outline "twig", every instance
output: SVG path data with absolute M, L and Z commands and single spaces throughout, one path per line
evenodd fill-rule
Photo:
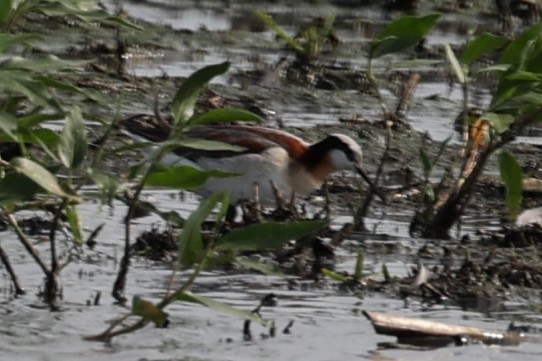
M 16 296 L 17 295 L 22 295 L 26 293 L 24 289 L 22 288 L 20 284 L 17 276 L 13 268 L 12 267 L 8 256 L 0 244 L 0 260 L 10 276 L 12 282 L 15 289 Z

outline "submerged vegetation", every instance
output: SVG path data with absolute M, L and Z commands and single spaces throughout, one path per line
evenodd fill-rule
M 354 222 L 338 231 L 330 227 L 329 185 L 324 191 L 325 204 L 321 211 L 308 212 L 294 205 L 280 204 L 273 212 L 262 212 L 258 203 L 242 204 L 245 217 L 241 223 L 228 221 L 228 194 L 221 192 L 202 200 L 187 218 L 176 210 L 165 209 L 144 198 L 145 190 L 160 188 L 182 191 L 197 189 L 211 177 L 235 177 L 221 171 L 203 171 L 187 166 L 164 166 L 160 161 L 175 148 L 182 147 L 204 150 L 243 151 L 228 144 L 187 138 L 184 134 L 195 125 L 222 122 L 266 122 L 259 114 L 220 101 L 204 107 L 200 105 L 211 80 L 230 71 L 230 61 L 202 67 L 185 79 L 175 79 L 169 83 L 166 111 L 160 108 L 159 79 L 139 94 L 137 101 L 152 92 L 153 104 L 143 102 L 146 116 L 169 130 L 167 139 L 160 142 L 125 142 L 117 128 L 125 116 L 123 95 L 112 100 L 111 93 L 80 79 L 98 73 L 115 82 L 127 82 L 122 63 L 127 59 L 123 31 L 144 31 L 144 25 L 120 16 L 111 16 L 94 1 L 26 0 L 4 0 L 0 5 L 0 145 L 0 210 L 3 229 L 12 231 L 45 276 L 40 298 L 52 311 L 62 309 L 61 272 L 99 242 L 102 225 L 88 231 L 78 206 L 92 201 L 107 207 L 116 202 L 127 206 L 123 227 L 123 253 L 111 293 L 117 303 L 130 308 L 103 332 L 85 339 L 105 341 L 151 324 L 166 328 L 170 322 L 165 308 L 174 302 L 192 302 L 263 325 L 274 334 L 274 325 L 260 316 L 258 310 L 247 312 L 190 291 L 205 269 L 235 265 L 268 274 L 284 276 L 285 271 L 319 281 L 323 275 L 339 283 L 346 292 L 381 291 L 388 287 L 405 299 L 418 295 L 425 303 L 443 303 L 446 298 L 463 299 L 486 293 L 501 294 L 509 286 L 542 287 L 542 269 L 514 261 L 496 265 L 490 260 L 479 266 L 468 257 L 457 271 L 447 265 L 435 271 L 432 280 L 422 275 L 424 268 L 420 262 L 417 276 L 396 279 L 384 265 L 378 277 L 364 272 L 365 253 L 356 245 L 356 261 L 352 273 L 333 271 L 334 251 L 353 230 L 368 233 L 365 223 L 374 195 L 346 187 Z M 373 151 L 376 184 L 384 185 L 389 201 L 411 209 L 410 234 L 427 239 L 449 239 L 452 226 L 457 225 L 468 208 L 492 156 L 497 156 L 500 175 L 505 187 L 504 203 L 514 218 L 522 207 L 524 176 L 520 161 L 507 146 L 523 131 L 542 120 L 542 24 L 532 25 L 514 37 L 485 33 L 474 35 L 459 49 L 446 45 L 437 53 L 424 50 L 424 40 L 442 17 L 439 13 L 419 16 L 405 15 L 381 27 L 365 49 L 366 68 L 356 71 L 365 74 L 368 92 L 376 97 L 380 112 L 375 122 L 353 123 L 349 129 L 368 138 L 375 134 L 384 139 L 381 153 Z M 402 145 L 397 143 L 401 132 L 410 131 L 406 115 L 423 68 L 445 66 L 460 86 L 463 98 L 460 122 L 463 138 L 459 146 L 448 139 L 433 145 L 432 151 L 422 144 L 414 146 L 420 164 L 411 202 L 400 203 L 401 193 L 386 185 L 386 172 Z M 166 242 L 172 244 L 173 264 L 168 284 L 160 300 L 154 303 L 138 295 L 128 296 L 127 282 L 135 255 L 144 253 L 158 232 L 148 232 L 137 253 L 133 223 L 140 213 L 156 215 L 167 227 Z M 116 48 L 111 51 L 118 64 L 113 71 L 83 59 L 38 51 L 34 44 L 45 37 L 26 30 L 34 19 L 78 26 L 100 26 L 108 29 Z M 302 68 L 304 76 L 328 74 L 332 67 L 323 58 L 339 48 L 340 40 L 334 28 L 335 17 L 315 18 L 292 36 L 264 12 L 253 15 L 276 33 L 280 47 L 286 41 L 287 67 L 295 72 Z M 494 80 L 490 105 L 469 119 L 472 86 L 485 77 Z M 535 227 L 512 235 L 483 236 L 481 241 L 490 245 L 518 246 L 523 240 L 532 247 L 538 234 Z M 42 228 L 48 245 L 47 254 L 37 252 L 34 241 L 24 226 L 28 212 L 44 214 Z M 385 90 L 390 70 L 408 69 L 394 112 Z M 7 252 L 0 243 L 0 257 L 17 297 L 25 293 Z M 261 262 L 250 255 L 273 250 L 274 266 Z M 117 169 L 109 163 L 124 158 L 134 161 Z M 377 65 L 382 58 L 391 59 L 385 68 Z M 99 131 L 91 130 L 91 123 L 99 124 Z M 491 59 L 491 66 L 481 61 Z

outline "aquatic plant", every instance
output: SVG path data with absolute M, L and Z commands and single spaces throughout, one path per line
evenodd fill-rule
M 427 237 L 447 238 L 449 230 L 459 219 L 470 201 L 478 178 L 482 173 L 490 156 L 499 151 L 499 165 L 502 179 L 506 187 L 506 196 L 505 201 L 511 214 L 516 214 L 521 204 L 522 186 L 522 171 L 514 157 L 501 149 L 531 124 L 542 121 L 542 64 L 540 60 L 542 55 L 542 24 L 537 24 L 528 29 L 504 47 L 497 64 L 478 71 L 497 73 L 499 81 L 488 109 L 482 116 L 469 123 L 467 116 L 469 81 L 472 62 L 483 55 L 501 47 L 508 41 L 503 38 L 488 34 L 482 34 L 467 45 L 460 61 L 450 48 L 446 47 L 447 56 L 458 81 L 462 85 L 464 96 L 464 145 L 459 156 L 461 162 L 459 171 L 452 183 L 451 189 L 445 192 L 439 187 L 434 195 L 416 215 L 411 224 L 411 231 Z M 452 175 L 449 171 L 441 183 L 452 180 Z M 422 158 L 425 171 L 430 171 L 430 164 Z
M 258 10 L 255 15 L 272 30 L 276 33 L 279 38 L 286 42 L 287 48 L 295 53 L 296 59 L 298 65 L 310 64 L 319 59 L 322 53 L 328 45 L 334 47 L 338 45 L 339 40 L 333 29 L 334 16 L 320 17 L 314 19 L 308 24 L 300 29 L 297 34 L 293 37 L 289 35 L 275 22 L 271 16 Z

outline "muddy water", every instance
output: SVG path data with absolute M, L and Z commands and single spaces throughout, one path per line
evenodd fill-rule
M 0 360 L 205 360 L 336 360 L 340 359 L 455 360 L 473 359 L 510 360 L 540 360 L 540 345 L 527 343 L 517 347 L 489 347 L 478 345 L 459 348 L 452 347 L 429 352 L 378 349 L 378 342 L 392 342 L 392 338 L 376 335 L 360 310 L 378 311 L 476 327 L 504 330 L 511 319 L 526 318 L 531 322 L 541 322 L 522 302 L 501 304 L 499 312 L 466 312 L 455 306 L 427 308 L 414 301 L 406 308 L 403 301 L 376 294 L 355 295 L 340 292 L 332 282 L 315 283 L 301 280 L 294 289 L 289 289 L 287 280 L 244 272 L 226 273 L 217 270 L 206 272 L 196 283 L 194 291 L 247 310 L 253 309 L 265 293 L 274 292 L 279 298 L 277 307 L 264 307 L 262 316 L 277 323 L 278 335 L 272 339 L 262 339 L 259 334 L 267 332 L 256 324 L 252 326 L 254 341 L 242 341 L 242 321 L 199 306 L 187 304 L 175 304 L 168 308 L 172 325 L 167 329 L 146 328 L 133 334 L 116 338 L 111 345 L 84 341 L 81 336 L 102 332 L 107 326 L 107 322 L 125 313 L 123 309 L 113 305 L 109 294 L 117 272 L 122 250 L 124 206 L 116 203 L 114 209 L 88 202 L 79 207 L 88 231 L 105 222 L 95 251 L 86 250 L 61 272 L 64 295 L 63 311 L 52 313 L 43 309 L 36 296 L 43 282 L 41 272 L 10 232 L 2 233 L 2 246 L 9 254 L 28 294 L 16 300 L 11 299 L 8 280 L 3 270 L 0 285 Z M 384 263 L 392 275 L 404 276 L 417 261 L 416 250 L 428 241 L 408 237 L 408 220 L 411 214 L 389 214 L 368 219 L 368 226 L 387 238 L 354 234 L 338 252 L 338 270 L 352 271 L 355 263 L 355 249 L 360 241 L 385 248 L 392 242 L 395 252 L 367 252 L 364 273 L 379 275 Z M 125 10 L 132 15 L 180 29 L 197 31 L 203 28 L 221 33 L 231 31 L 239 36 L 272 38 L 272 34 L 261 29 L 252 31 L 241 30 L 235 11 L 221 9 L 222 2 L 124 1 Z M 335 123 L 339 117 L 361 114 L 369 117 L 378 113 L 378 106 L 372 97 L 363 98 L 351 91 L 331 99 L 329 92 L 309 89 L 291 100 L 286 96 L 270 103 L 269 107 L 288 125 L 303 127 Z M 206 44 L 197 55 L 183 48 L 161 51 L 148 61 L 132 59 L 131 70 L 135 75 L 156 76 L 165 72 L 173 76 L 185 76 L 203 65 L 230 59 L 237 71 L 261 66 L 250 61 L 251 53 L 247 46 L 235 42 L 227 52 L 219 44 Z M 422 82 L 408 118 L 415 129 L 428 131 L 434 139 L 444 139 L 453 134 L 452 122 L 461 103 L 461 92 L 444 82 Z M 158 300 L 166 288 L 171 269 L 169 265 L 136 259 L 128 277 L 127 296 L 139 295 L 150 300 Z M 298 22 L 334 10 L 342 21 L 369 15 L 377 23 L 386 17 L 382 12 L 369 10 L 345 15 L 347 11 L 327 6 L 306 8 L 271 5 L 265 9 L 275 12 L 285 28 L 293 32 Z M 177 194 L 167 191 L 153 191 L 145 195 L 165 209 L 176 209 L 186 216 L 196 207 L 198 199 L 190 195 L 182 201 Z M 367 41 L 376 30 L 351 26 L 340 29 L 340 37 L 354 43 Z M 463 34 L 441 30 L 429 39 L 432 43 L 460 43 Z M 498 224 L 495 218 L 478 218 L 465 218 L 464 233 L 470 233 L 482 223 L 492 229 Z M 148 217 L 135 221 L 134 234 L 162 224 L 157 218 Z M 333 214 L 334 226 L 339 227 L 352 219 L 346 210 L 337 210 Z M 280 55 L 263 50 L 261 58 L 268 66 Z M 478 105 L 489 103 L 488 92 L 480 89 Z M 97 291 L 102 293 L 100 306 L 86 306 L 95 296 Z M 290 334 L 285 335 L 280 332 L 290 320 L 295 321 Z M 350 59 L 354 67 L 362 69 L 365 63 L 363 59 Z M 45 245 L 37 245 L 44 256 L 49 251 Z M 227 85 L 232 79 L 224 77 L 217 80 Z M 254 8 L 247 5 L 244 13 L 249 15 Z M 429 100 L 436 94 L 443 96 L 441 100 Z
M 173 304 L 168 310 L 172 324 L 167 330 L 148 327 L 133 334 L 119 337 L 110 345 L 83 341 L 81 336 L 97 333 L 105 329 L 107 322 L 125 313 L 124 309 L 114 305 L 109 293 L 115 278 L 122 247 L 122 219 L 127 209 L 119 203 L 112 209 L 94 204 L 84 204 L 79 207 L 88 230 L 102 223 L 106 224 L 94 251 L 85 250 L 62 273 L 64 303 L 62 312 L 47 312 L 37 300 L 36 294 L 42 284 L 42 274 L 10 232 L 3 233 L 2 245 L 11 257 L 28 293 L 19 299 L 11 299 L 8 290 L 9 281 L 3 273 L 0 297 L 0 360 L 125 360 L 252 360 L 256 359 L 283 360 L 331 360 L 379 357 L 407 360 L 431 359 L 471 359 L 475 357 L 496 360 L 536 360 L 541 348 L 530 343 L 517 347 L 497 347 L 473 346 L 425 352 L 378 350 L 378 342 L 389 342 L 393 339 L 375 334 L 369 323 L 361 314 L 362 310 L 385 312 L 477 327 L 502 330 L 507 327 L 509 316 L 462 311 L 456 307 L 437 306 L 427 309 L 413 301 L 406 309 L 403 301 L 387 298 L 377 294 L 356 295 L 339 291 L 333 283 L 326 282 L 316 285 L 311 281 L 300 280 L 292 290 L 285 279 L 240 272 L 207 271 L 198 281 L 193 290 L 246 310 L 253 309 L 264 295 L 273 291 L 278 297 L 278 306 L 262 308 L 262 316 L 277 323 L 278 336 L 272 339 L 263 339 L 259 336 L 267 331 L 257 325 L 252 325 L 253 341 L 242 341 L 242 321 L 199 306 L 188 304 Z M 415 262 L 414 251 L 425 241 L 406 238 L 406 223 L 368 219 L 369 226 L 377 226 L 379 232 L 388 233 L 394 243 L 400 244 L 399 251 L 389 254 L 367 254 L 364 272 L 378 274 L 385 263 L 393 275 L 404 276 Z M 129 275 L 127 293 L 156 301 L 163 295 L 171 271 L 169 265 L 136 258 Z M 145 196 L 167 208 L 175 208 L 186 215 L 197 205 L 197 198 L 188 195 L 181 203 L 177 194 L 169 192 L 150 192 Z M 337 270 L 353 270 L 354 264 L 355 235 L 339 253 Z M 161 223 L 152 216 L 134 222 L 135 233 Z M 87 306 L 97 292 L 102 292 L 100 306 Z M 290 335 L 280 333 L 290 320 L 294 321 Z M 352 219 L 345 215 L 335 217 L 335 226 Z M 390 242 L 363 236 L 366 243 Z M 506 309 L 519 311 L 526 317 L 525 311 L 515 305 Z M 44 256 L 48 247 L 37 245 Z M 187 277 L 182 272 L 178 277 Z
M 271 69 L 285 53 L 280 50 L 274 51 L 264 46 L 273 42 L 275 35 L 260 24 L 253 14 L 255 10 L 264 10 L 271 14 L 283 29 L 293 35 L 299 30 L 299 24 L 306 23 L 316 16 L 336 15 L 335 28 L 342 42 L 340 55 L 332 54 L 327 60 L 338 65 L 345 64 L 351 69 L 365 70 L 366 60 L 360 50 L 362 44 L 367 44 L 389 19 L 390 14 L 381 10 L 361 7 L 345 8 L 324 4 L 318 6 L 273 4 L 234 4 L 227 6 L 221 2 L 208 1 L 204 2 L 125 1 L 123 8 L 130 16 L 167 25 L 178 30 L 216 32 L 216 42 L 192 43 L 198 51 L 178 43 L 175 50 L 166 50 L 151 54 L 149 58 L 134 56 L 131 60 L 130 71 L 137 76 L 159 76 L 165 74 L 172 76 L 187 76 L 199 67 L 227 60 L 232 60 L 233 74 L 237 71 Z M 447 77 L 452 74 L 442 55 L 443 63 L 436 67 L 444 74 L 437 82 L 430 76 L 424 79 L 422 70 L 422 80 L 416 92 L 411 110 L 406 117 L 415 130 L 428 132 L 434 140 L 441 141 L 451 136 L 455 140 L 460 139 L 453 131 L 453 122 L 462 106 L 462 92 L 458 85 L 450 87 Z M 320 93 L 316 88 L 315 96 L 296 100 L 295 104 L 273 102 L 272 107 L 275 117 L 292 126 L 313 126 L 332 123 L 338 119 L 361 115 L 370 119 L 379 116 L 379 108 L 374 98 L 360 97 L 353 101 L 330 104 L 323 99 L 329 96 L 329 92 Z M 436 29 L 426 38 L 428 46 L 457 45 L 465 43 L 469 32 L 476 28 L 494 30 L 498 28 L 496 19 L 486 16 L 444 14 Z M 471 104 L 480 107 L 488 106 L 491 99 L 488 89 L 471 86 Z M 374 66 L 382 72 L 393 61 L 385 57 Z M 217 78 L 215 82 L 236 84 L 231 75 Z M 539 144 L 538 136 L 525 136 L 520 141 Z M 104 1 L 109 9 L 114 9 L 114 0 Z M 390 105 L 395 103 L 395 97 L 388 93 Z M 436 101 L 431 100 L 431 96 L 439 96 Z M 339 98 L 346 94 L 339 90 Z M 257 86 L 251 91 L 259 92 Z M 228 41 L 225 50 L 223 41 Z

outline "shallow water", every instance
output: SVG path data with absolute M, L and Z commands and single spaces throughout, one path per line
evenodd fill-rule
M 343 59 L 332 54 L 331 61 L 348 64 L 350 68 L 362 71 L 366 68 L 366 60 L 358 49 L 375 35 L 389 18 L 388 13 L 370 8 L 354 8 L 320 4 L 319 6 L 270 4 L 236 3 L 225 8 L 223 2 L 205 1 L 196 2 L 186 1 L 123 1 L 123 9 L 133 17 L 168 25 L 175 29 L 194 31 L 202 30 L 216 32 L 218 37 L 233 37 L 226 47 L 219 41 L 215 43 L 193 44 L 198 52 L 180 43 L 176 50 L 164 50 L 144 56 L 128 55 L 128 72 L 137 76 L 187 76 L 200 67 L 228 60 L 232 61 L 232 69 L 228 75 L 218 77 L 213 81 L 223 84 L 236 84 L 230 74 L 253 69 L 272 68 L 284 53 L 271 50 L 259 46 L 258 38 L 263 39 L 267 42 L 276 36 L 259 22 L 253 13 L 258 9 L 271 13 L 277 22 L 287 33 L 295 34 L 301 24 L 306 23 L 316 16 L 336 15 L 337 34 L 344 44 L 343 48 L 354 53 Z M 448 81 L 450 70 L 443 57 L 443 63 L 436 68 L 442 70 L 442 78 L 440 82 L 432 76 L 422 79 L 416 91 L 411 109 L 407 115 L 407 119 L 415 130 L 427 132 L 433 139 L 441 141 L 451 136 L 455 141 L 453 122 L 462 107 L 462 92 L 457 84 L 450 88 Z M 285 120 L 285 125 L 300 126 L 313 126 L 335 122 L 340 118 L 346 118 L 361 114 L 370 117 L 379 117 L 379 107 L 374 99 L 365 99 L 353 103 L 319 107 L 317 99 L 296 99 L 296 104 L 275 103 L 272 109 L 277 118 Z M 476 27 L 484 28 L 495 27 L 495 19 L 479 16 L 445 14 L 427 38 L 427 44 L 434 46 L 447 44 L 458 45 L 466 41 L 469 31 Z M 480 107 L 487 106 L 491 101 L 489 89 L 471 86 L 471 104 Z M 541 143 L 537 135 L 527 135 L 516 141 L 537 144 Z M 390 60 L 385 56 L 382 61 L 376 61 L 376 67 L 389 65 Z M 427 102 L 427 98 L 438 94 L 440 100 Z M 114 9 L 113 0 L 104 1 L 109 9 Z M 237 40 L 247 38 L 247 44 Z M 392 97 L 390 104 L 396 103 Z
M 540 316 L 532 313 L 524 303 L 506 302 L 500 312 L 468 312 L 455 307 L 436 306 L 428 309 L 414 301 L 406 308 L 403 301 L 376 294 L 366 294 L 362 298 L 340 292 L 331 281 L 316 285 L 311 281 L 300 280 L 293 291 L 284 278 L 257 275 L 240 270 L 233 273 L 214 270 L 205 272 L 197 282 L 193 290 L 246 310 L 252 310 L 266 293 L 273 292 L 280 298 L 277 307 L 263 307 L 262 316 L 277 323 L 278 335 L 271 339 L 261 339 L 259 335 L 267 330 L 252 324 L 254 341 L 242 341 L 242 321 L 197 305 L 177 303 L 168 308 L 171 324 L 168 329 L 146 328 L 135 333 L 115 338 L 111 345 L 84 341 L 81 336 L 99 333 L 107 327 L 107 322 L 125 313 L 123 309 L 114 305 L 110 292 L 115 279 L 123 247 L 122 221 L 127 209 L 117 202 L 113 209 L 94 203 L 85 203 L 79 207 L 86 229 L 91 230 L 105 222 L 95 251 L 86 250 L 62 272 L 64 299 L 62 312 L 50 312 L 42 308 L 36 296 L 44 280 L 41 273 L 10 231 L 2 233 L 2 246 L 8 254 L 28 294 L 18 299 L 11 299 L 8 280 L 4 270 L 0 282 L 0 360 L 150 360 L 329 360 L 346 359 L 449 360 L 540 360 L 541 345 L 526 343 L 517 347 L 492 347 L 477 345 L 466 347 L 450 347 L 429 352 L 378 349 L 378 342 L 394 342 L 393 338 L 377 335 L 360 311 L 377 311 L 475 327 L 504 330 L 511 319 L 522 318 L 534 323 L 542 323 Z M 429 240 L 412 239 L 408 234 L 408 222 L 377 215 L 367 220 L 368 227 L 388 238 L 354 234 L 337 253 L 337 270 L 354 270 L 357 242 L 397 246 L 394 252 L 367 252 L 364 272 L 378 275 L 385 263 L 392 275 L 405 276 L 417 261 L 416 250 Z M 244 29 L 234 11 L 222 10 L 222 2 L 156 1 L 124 1 L 124 8 L 129 14 L 180 29 L 248 33 L 268 38 L 274 36 L 268 31 Z M 269 105 L 278 118 L 288 125 L 303 127 L 335 123 L 338 118 L 356 115 L 373 116 L 379 111 L 374 99 L 363 98 L 351 92 L 341 106 L 330 106 L 325 100 L 329 92 L 307 89 L 307 97 L 299 96 Z M 428 131 L 434 139 L 442 140 L 454 135 L 453 122 L 461 103 L 461 92 L 444 81 L 440 83 L 433 80 L 420 83 L 408 120 L 416 130 Z M 157 53 L 150 61 L 131 60 L 130 71 L 137 76 L 157 76 L 165 72 L 172 76 L 186 76 L 202 66 L 230 59 L 235 69 L 247 70 L 255 66 L 249 59 L 252 54 L 245 48 L 222 50 L 215 46 L 210 46 L 195 55 L 182 49 Z M 168 264 L 136 259 L 128 275 L 127 296 L 139 295 L 149 300 L 157 301 L 166 290 L 171 270 Z M 328 14 L 332 8 L 342 22 L 370 16 L 377 24 L 385 19 L 383 12 L 367 10 L 351 13 L 326 5 L 308 8 L 267 5 L 266 10 L 274 13 L 286 30 L 295 31 L 299 22 L 318 14 Z M 176 191 L 153 191 L 144 194 L 163 209 L 175 209 L 185 217 L 198 205 L 198 198 L 189 194 L 182 200 Z M 340 28 L 340 38 L 353 44 L 367 41 L 377 31 L 374 26 L 355 25 L 353 21 L 351 29 Z M 428 39 L 430 43 L 461 43 L 464 36 L 452 29 L 438 31 Z M 463 231 L 468 233 L 482 224 L 489 229 L 499 226 L 494 217 L 464 218 Z M 150 216 L 134 221 L 134 234 L 164 225 L 158 218 Z M 352 219 L 344 209 L 333 213 L 333 225 L 339 227 Z M 281 55 L 256 49 L 266 65 L 272 64 Z M 482 88 L 476 98 L 479 106 L 489 103 L 489 93 Z M 97 292 L 102 293 L 100 306 L 87 306 L 87 301 L 92 300 Z M 349 60 L 354 68 L 364 69 L 365 60 L 356 58 Z M 294 320 L 291 335 L 285 335 L 280 332 L 290 320 Z M 387 213 L 395 219 L 410 219 L 410 215 Z M 228 76 L 217 79 L 219 83 L 228 84 L 231 80 Z M 36 246 L 46 256 L 48 249 L 44 244 Z M 250 14 L 254 8 L 247 4 L 243 14 Z M 533 142 L 536 137 L 521 137 L 520 141 Z M 441 100 L 427 100 L 434 94 L 442 95 Z
M 278 298 L 277 307 L 264 307 L 261 312 L 263 317 L 276 323 L 278 332 L 275 338 L 263 339 L 259 336 L 267 331 L 260 326 L 252 325 L 253 341 L 243 341 L 241 320 L 193 304 L 177 303 L 168 307 L 171 324 L 166 330 L 148 327 L 135 333 L 115 338 L 111 345 L 84 341 L 81 336 L 99 333 L 107 327 L 107 322 L 125 313 L 124 309 L 114 306 L 110 291 L 115 278 L 122 250 L 122 221 L 126 208 L 116 202 L 113 210 L 87 202 L 79 207 L 87 229 L 106 223 L 94 251 L 86 250 L 62 272 L 63 308 L 62 312 L 50 312 L 40 307 L 36 295 L 43 282 L 41 272 L 10 232 L 3 232 L 2 243 L 28 293 L 19 299 L 11 299 L 8 289 L 9 282 L 4 272 L 0 297 L 0 350 L 3 360 L 100 360 L 108 357 L 117 360 L 247 360 L 262 359 L 331 360 L 375 357 L 375 353 L 387 358 L 406 360 L 433 359 L 457 360 L 478 357 L 494 360 L 508 360 L 512 356 L 520 360 L 536 360 L 541 349 L 536 345 L 526 343 L 518 347 L 498 347 L 474 346 L 458 348 L 452 347 L 430 352 L 378 350 L 378 342 L 394 342 L 393 338 L 376 335 L 368 321 L 361 314 L 362 309 L 504 331 L 511 316 L 498 317 L 481 313 L 462 311 L 456 307 L 437 306 L 427 309 L 413 301 L 406 309 L 404 302 L 375 294 L 366 294 L 361 298 L 339 291 L 333 282 L 314 283 L 302 280 L 291 290 L 286 279 L 238 271 L 225 273 L 217 270 L 205 271 L 195 284 L 193 291 L 247 310 L 253 309 L 264 295 L 274 291 Z M 398 252 L 387 254 L 366 254 L 364 273 L 378 273 L 385 263 L 392 275 L 404 276 L 415 262 L 414 252 L 424 241 L 409 238 L 406 233 L 407 223 L 368 219 L 368 226 L 378 224 L 378 232 L 388 234 L 392 242 L 401 245 Z M 164 294 L 171 271 L 169 265 L 136 258 L 128 277 L 127 296 L 139 295 L 155 302 Z M 145 193 L 146 197 L 165 209 L 174 208 L 186 215 L 196 206 L 198 199 L 188 193 L 181 203 L 176 192 L 157 191 Z M 356 245 L 354 234 L 347 247 L 337 251 L 337 270 L 353 270 L 356 253 L 347 250 Z M 156 218 L 150 216 L 134 221 L 134 234 L 160 223 Z M 519 304 L 511 304 L 510 309 L 526 318 L 526 310 Z M 100 306 L 87 306 L 98 291 L 102 293 Z M 336 227 L 349 220 L 349 215 L 334 217 Z M 391 242 L 364 235 L 365 243 Z M 291 319 L 294 323 L 288 336 L 281 332 Z M 47 246 L 37 245 L 38 250 L 46 256 Z M 182 271 L 178 277 L 187 277 Z

